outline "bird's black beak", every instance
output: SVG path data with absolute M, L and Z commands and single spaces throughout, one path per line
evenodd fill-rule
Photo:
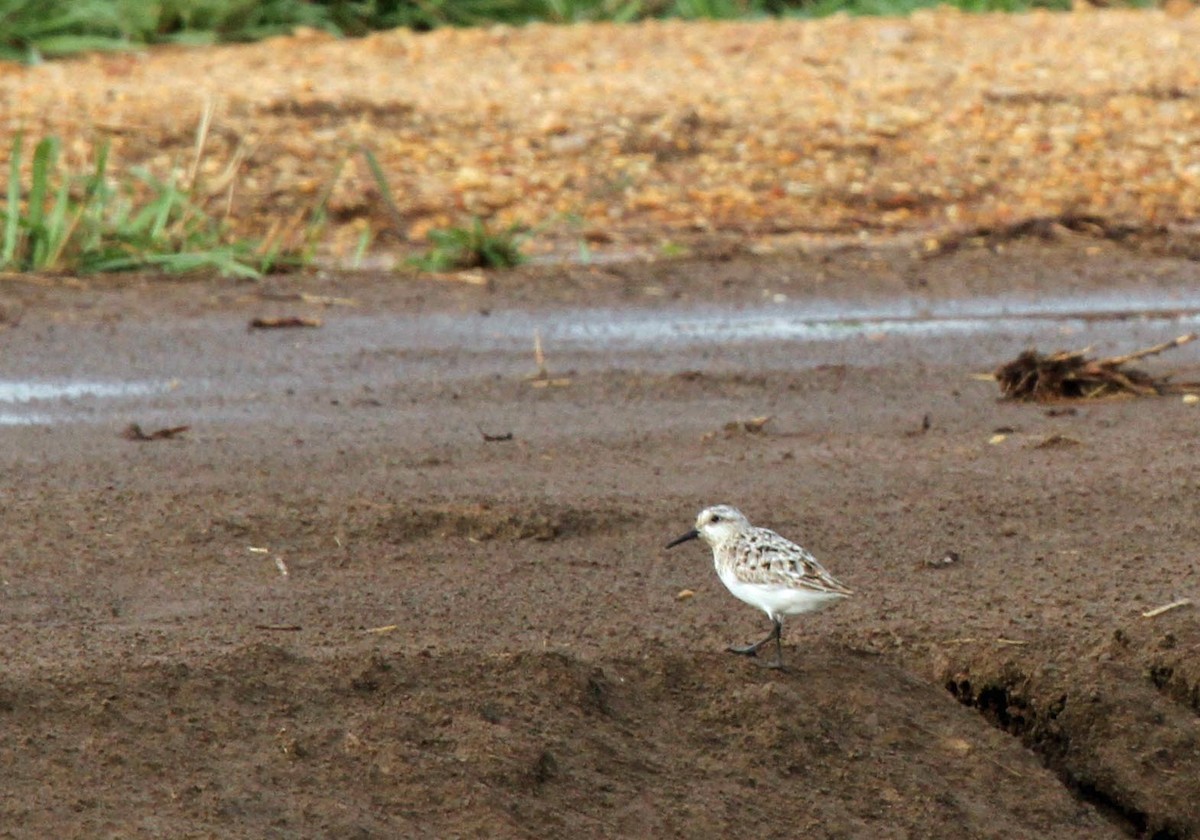
M 698 530 L 693 529 L 676 538 L 667 544 L 664 548 L 669 549 L 684 542 L 698 538 L 700 535 Z

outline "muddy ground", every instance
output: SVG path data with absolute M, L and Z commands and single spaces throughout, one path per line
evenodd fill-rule
M 971 378 L 1032 344 L 1120 353 L 1195 329 L 1195 310 L 1176 305 L 1200 280 L 1196 262 L 1102 242 L 1032 242 L 917 259 L 903 249 L 598 267 L 538 268 L 493 277 L 488 285 L 353 274 L 271 279 L 270 283 L 117 281 L 70 286 L 8 281 L 0 291 L 3 380 L 166 382 L 144 394 L 9 403 L 2 428 L 4 526 L 0 533 L 0 695 L 1 837 L 117 837 L 1200 837 L 1200 626 L 1194 606 L 1143 619 L 1141 612 L 1197 593 L 1199 410 L 1176 397 L 1054 407 L 997 403 L 995 384 Z M 789 626 L 783 674 L 722 651 L 766 633 L 766 618 L 725 593 L 698 543 L 662 551 L 704 505 L 725 501 L 807 546 L 859 594 L 837 609 Z M 924 314 L 1009 294 L 1043 302 L 1050 294 L 1129 301 L 1128 312 L 982 319 L 982 326 L 927 327 Z M 917 307 L 915 319 L 834 318 L 816 334 L 776 334 L 778 320 L 855 307 Z M 252 316 L 319 315 L 318 329 L 248 332 Z M 138 443 L 120 436 L 127 423 L 192 426 L 177 438 Z M 1200 367 L 1194 345 L 1149 364 L 1153 370 Z M 688 339 L 672 322 L 699 313 L 715 337 Z M 355 305 L 320 305 L 295 293 L 352 298 Z M 532 347 L 539 332 L 546 372 L 539 385 Z M 759 434 L 726 424 L 770 415 Z M 717 327 L 766 312 L 740 333 Z

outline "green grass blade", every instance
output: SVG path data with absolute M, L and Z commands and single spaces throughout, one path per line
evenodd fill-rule
M 59 145 L 57 139 L 52 137 L 43 139 L 36 144 L 32 165 L 32 178 L 26 214 L 28 225 L 32 228 L 40 228 L 44 216 L 46 196 L 48 192 L 51 172 L 57 159 Z
M 353 269 L 359 269 L 371 242 L 372 238 L 372 233 L 369 226 L 364 226 L 359 235 L 358 241 L 349 266 Z
M 67 225 L 67 211 L 70 204 L 70 185 L 67 178 L 62 178 L 45 225 L 45 249 L 41 268 L 52 270 L 56 268 L 61 255 L 65 250 L 72 225 Z
M 617 8 L 613 15 L 614 22 L 619 23 L 631 23 L 645 16 L 645 11 L 642 4 L 639 0 L 632 0 L 632 2 L 628 2 Z
M 51 178 L 56 168 L 59 146 L 57 138 L 49 137 L 42 140 L 36 145 L 32 162 L 32 177 L 26 213 L 26 224 L 28 231 L 30 251 L 26 263 L 29 267 L 36 270 L 45 268 L 47 259 L 52 247 L 46 225 L 46 203 L 51 185 Z
M 214 270 L 225 276 L 259 279 L 262 273 L 246 262 L 242 255 L 230 249 L 218 249 L 210 251 L 172 254 L 143 254 L 115 257 L 95 262 L 86 267 L 90 271 L 124 271 L 145 268 L 155 268 L 174 273 L 189 273 L 202 270 Z
M 6 196 L 3 250 L 0 254 L 0 268 L 13 268 L 19 240 L 19 224 L 21 212 L 20 203 L 21 186 L 20 181 L 20 171 L 22 155 L 23 132 L 18 131 L 14 137 L 11 149 L 10 162 L 10 173 Z
M 84 205 L 94 206 L 102 211 L 111 199 L 111 194 L 106 181 L 107 167 L 111 143 L 107 138 L 101 144 L 97 152 L 95 165 L 92 173 L 84 183 Z
M 386 206 L 397 225 L 398 232 L 402 232 L 406 225 L 404 216 L 394 198 L 382 167 L 370 148 L 363 146 L 361 150 L 370 170 Z
M 68 268 L 68 261 L 72 260 L 81 238 L 76 234 L 86 209 L 83 205 L 70 204 L 70 218 L 64 220 L 61 231 L 56 238 L 56 246 L 49 255 L 49 264 L 57 268 Z M 68 246 L 74 246 L 69 253 Z
M 112 52 L 132 49 L 132 45 L 124 39 L 113 37 L 78 35 L 57 35 L 38 38 L 30 42 L 30 46 L 47 57 L 59 57 L 72 55 L 83 52 Z
M 154 209 L 152 222 L 146 234 L 148 240 L 152 244 L 162 239 L 173 212 L 178 204 L 182 204 L 182 196 L 172 180 L 166 183 L 155 202 L 148 209 Z

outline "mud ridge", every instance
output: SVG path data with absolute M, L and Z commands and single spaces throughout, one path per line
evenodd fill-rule
M 535 540 L 546 541 L 582 536 L 635 523 L 638 515 L 632 506 L 616 504 L 583 507 L 549 503 L 535 499 L 515 501 L 444 501 L 436 498 L 403 502 L 379 502 L 356 500 L 340 508 L 323 499 L 289 500 L 269 509 L 249 508 L 239 502 L 213 514 L 204 527 L 188 533 L 193 541 L 202 542 L 227 537 L 265 541 L 305 541 L 335 532 L 363 539 L 377 539 L 395 545 L 430 539 L 463 538 L 478 542 Z
M 380 516 L 374 527 L 390 542 L 401 543 L 436 537 L 457 536 L 481 542 L 495 540 L 525 540 L 548 541 L 564 538 L 582 536 L 627 525 L 637 520 L 632 508 L 613 506 L 564 506 L 531 500 L 517 503 L 481 502 L 427 503 L 397 505 Z
M 10 735 L 0 736 L 0 759 L 26 758 L 8 782 L 12 795 L 0 809 L 0 821 L 27 819 L 32 801 L 52 808 L 57 836 L 95 835 L 125 812 L 128 790 L 139 790 L 138 806 L 168 835 L 206 828 L 222 836 L 279 836 L 298 831 L 324 836 L 476 836 L 505 837 L 674 835 L 725 838 L 750 828 L 759 837 L 788 837 L 836 825 L 845 837 L 870 836 L 895 822 L 898 808 L 929 836 L 986 836 L 991 828 L 1010 836 L 1094 837 L 1104 827 L 1098 816 L 1072 814 L 1068 799 L 1026 752 L 962 711 L 929 685 L 886 663 L 832 649 L 807 656 L 803 672 L 777 674 L 721 654 L 660 653 L 640 658 L 585 658 L 566 652 L 403 654 L 385 649 L 327 657 L 284 646 L 255 644 L 214 656 L 162 658 L 133 665 L 98 661 L 83 670 L 8 676 L 0 685 L 0 717 Z M 820 794 L 813 809 L 797 815 L 793 793 L 798 783 Z M 153 771 L 154 783 L 138 787 L 135 780 Z

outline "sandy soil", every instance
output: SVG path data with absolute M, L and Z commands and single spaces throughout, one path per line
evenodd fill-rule
M 947 305 L 989 294 L 1106 291 L 1165 300 L 1196 285 L 1196 263 L 1090 241 L 1083 246 L 1018 243 L 919 261 L 902 252 L 842 251 L 784 259 L 523 270 L 481 286 L 348 275 L 280 279 L 267 289 L 220 282 L 146 286 L 130 281 L 72 289 L 12 282 L 2 290 L 4 376 L 180 376 L 178 389 L 112 405 L 82 401 L 91 419 L 2 427 L 4 527 L 0 532 L 0 761 L 6 769 L 0 837 L 176 837 L 1049 837 L 1200 837 L 1194 798 L 1200 767 L 1200 632 L 1194 608 L 1142 619 L 1141 611 L 1196 593 L 1198 409 L 1170 398 L 1085 405 L 1071 412 L 997 403 L 994 385 L 969 378 L 1034 342 L 1120 351 L 1185 332 L 1195 317 L 1028 320 L 936 339 L 880 325 L 846 341 L 760 340 L 584 347 L 545 338 L 546 369 L 569 384 L 535 387 L 531 340 L 499 350 L 486 337 L 514 319 L 670 320 L 678 311 L 743 313 L 784 300 L 793 313 L 840 300 Z M 721 501 L 804 543 L 859 594 L 843 606 L 789 628 L 786 673 L 768 672 L 722 650 L 766 632 L 766 618 L 727 595 L 698 544 L 661 551 L 703 505 Z M 322 329 L 247 333 L 250 316 L 319 313 Z M 119 435 L 129 419 L 147 426 L 192 424 L 182 438 L 138 444 Z M 407 342 L 428 323 L 434 336 L 464 326 L 470 338 L 424 349 Z M 359 305 L 320 307 L 287 296 L 299 292 L 350 297 Z M 729 421 L 772 415 L 761 435 L 725 430 Z M 1198 365 L 1192 349 L 1157 364 Z

